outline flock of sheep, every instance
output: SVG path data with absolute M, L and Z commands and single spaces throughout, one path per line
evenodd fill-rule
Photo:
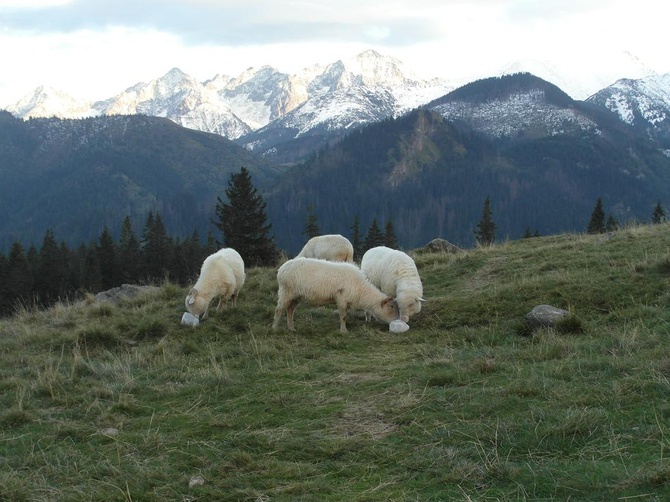
M 367 320 L 372 316 L 402 331 L 406 330 L 410 316 L 419 312 L 424 301 L 422 283 L 413 259 L 404 252 L 383 246 L 374 247 L 366 252 L 362 258 L 360 268 L 353 261 L 353 247 L 349 240 L 338 234 L 331 234 L 311 238 L 296 257 L 287 261 L 279 267 L 277 274 L 278 296 L 272 327 L 276 330 L 285 310 L 288 329 L 294 331 L 293 314 L 299 302 L 303 300 L 315 306 L 335 304 L 339 314 L 340 332 L 347 332 L 346 322 L 348 309 L 364 310 Z M 218 309 L 227 305 L 229 300 L 236 304 L 237 296 L 245 281 L 244 261 L 238 252 L 231 248 L 224 248 L 209 256 L 204 260 L 198 280 L 190 290 L 185 300 L 186 309 L 196 322 L 206 318 L 213 298 L 219 297 Z

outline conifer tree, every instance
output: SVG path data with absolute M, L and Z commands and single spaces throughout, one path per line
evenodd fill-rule
M 355 214 L 354 220 L 350 228 L 351 232 L 351 240 L 352 246 L 354 250 L 354 260 L 356 261 L 360 260 L 362 253 L 362 239 L 360 231 L 360 225 L 359 216 Z
M 321 232 L 318 224 L 316 215 L 314 213 L 314 207 L 311 203 L 307 208 L 307 218 L 305 222 L 305 226 L 302 234 L 306 235 L 307 239 L 309 239 L 318 236 Z
M 0 313 L 9 313 L 16 306 L 16 302 L 26 301 L 31 297 L 33 288 L 33 275 L 22 245 L 16 240 L 10 250 L 8 257 L 5 262 L 2 284 L 0 282 Z
M 665 221 L 666 217 L 665 212 L 659 200 L 656 205 L 652 214 L 652 223 L 655 224 L 659 224 Z
M 56 241 L 53 231 L 49 228 L 45 234 L 37 259 L 37 270 L 35 276 L 35 290 L 41 303 L 45 305 L 51 304 L 60 298 L 64 294 L 65 270 L 65 265 L 62 254 L 61 249 Z
M 496 225 L 493 220 L 492 216 L 492 212 L 490 204 L 490 199 L 487 195 L 483 204 L 482 217 L 475 231 L 475 240 L 478 245 L 487 246 L 492 244 L 495 240 L 495 235 Z
M 130 217 L 126 216 L 122 224 L 121 229 L 117 252 L 118 264 L 118 274 L 120 283 L 133 283 L 138 281 L 140 277 L 142 254 L 140 244 L 133 230 Z
M 160 280 L 169 274 L 171 257 L 170 255 L 172 243 L 166 232 L 162 219 L 159 213 L 155 215 L 150 211 L 148 215 L 147 220 L 143 234 L 142 243 L 144 270 L 147 279 L 152 280 Z
M 385 228 L 384 239 L 384 246 L 388 247 L 392 249 L 397 249 L 398 245 L 397 240 L 395 233 L 393 222 L 389 219 L 386 224 Z
M 116 246 L 111 234 L 106 225 L 99 238 L 99 242 L 96 248 L 101 277 L 101 289 L 107 290 L 117 285 L 116 270 Z
M 247 266 L 270 266 L 276 263 L 278 256 L 278 252 L 273 238 L 270 234 L 271 224 L 267 223 L 266 203 L 253 185 L 250 174 L 246 168 L 242 167 L 239 173 L 231 175 L 227 188 L 225 192 L 228 202 L 224 202 L 218 196 L 215 210 L 218 221 L 213 222 L 222 233 L 224 246 L 233 248 L 240 253 Z
M 384 245 L 385 240 L 385 236 L 381 231 L 378 225 L 376 217 L 374 218 L 371 225 L 368 230 L 365 241 L 364 246 L 364 252 L 374 247 Z
M 587 234 L 593 234 L 604 233 L 606 230 L 606 226 L 605 213 L 603 207 L 602 199 L 599 197 L 593 210 L 591 216 L 589 223 L 587 227 Z

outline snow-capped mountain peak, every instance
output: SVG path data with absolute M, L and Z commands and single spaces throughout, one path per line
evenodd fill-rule
M 91 103 L 84 100 L 78 99 L 63 92 L 47 86 L 40 86 L 11 106 L 6 109 L 11 113 L 22 118 L 39 117 L 80 118 L 90 116 L 95 113 L 91 108 Z

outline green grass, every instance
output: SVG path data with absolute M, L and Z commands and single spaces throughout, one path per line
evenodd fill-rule
M 210 318 L 195 328 L 179 325 L 186 289 L 164 283 L 159 293 L 114 305 L 85 302 L 56 306 L 46 311 L 25 308 L 0 323 L 0 501 L 60 501 L 271 500 L 275 501 L 536 500 L 670 500 L 670 225 L 630 227 L 611 236 L 565 235 L 519 240 L 454 255 L 430 253 L 415 256 L 424 284 L 425 306 L 406 333 L 394 334 L 384 325 L 354 317 L 348 323 L 349 333 L 341 334 L 334 307 L 314 308 L 301 304 L 295 312 L 296 332 L 270 330 L 276 298 L 275 269 L 251 269 L 236 308 L 210 313 Z M 524 326 L 523 316 L 539 303 L 568 309 L 570 316 L 555 328 L 532 332 Z

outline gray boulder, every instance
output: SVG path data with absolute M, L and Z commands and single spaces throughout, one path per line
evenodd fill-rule
M 99 302 L 104 303 L 118 303 L 119 300 L 124 299 L 131 299 L 135 298 L 141 294 L 151 292 L 155 292 L 160 290 L 160 288 L 156 286 L 143 286 L 127 284 L 123 284 L 122 286 L 113 288 L 95 295 L 95 299 Z
M 549 305 L 538 305 L 525 315 L 526 323 L 532 328 L 555 327 L 557 323 L 568 316 L 569 312 Z

